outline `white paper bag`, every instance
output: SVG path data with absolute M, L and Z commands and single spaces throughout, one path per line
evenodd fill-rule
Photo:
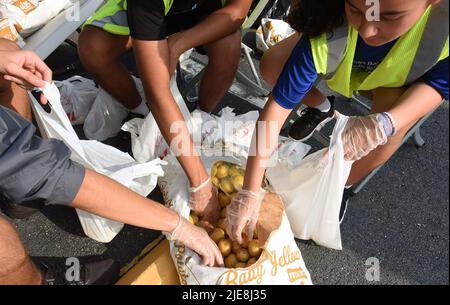
M 300 251 L 296 243 L 285 213 L 281 210 L 278 216 L 280 221 L 278 228 L 271 232 L 264 245 L 263 253 L 257 262 L 252 266 L 245 268 L 230 269 L 218 267 L 209 267 L 202 265 L 200 257 L 193 251 L 175 242 L 170 242 L 170 251 L 179 275 L 181 284 L 188 285 L 311 285 L 312 281 Z M 173 156 L 169 155 L 165 159 L 169 164 L 165 169 L 165 175 L 159 179 L 159 185 L 168 207 L 172 208 L 188 219 L 190 212 L 188 201 L 188 180 L 181 167 Z M 239 157 L 231 157 L 222 150 L 218 150 L 225 156 L 219 156 L 214 152 L 203 151 L 202 159 L 209 172 L 215 162 L 221 160 L 241 165 L 245 164 L 245 158 Z
M 157 177 L 163 175 L 163 171 L 161 166 L 165 163 L 159 159 L 145 163 L 137 163 L 129 154 L 121 152 L 113 147 L 106 145 L 96 141 L 83 141 L 78 138 L 74 130 L 61 105 L 59 92 L 56 86 L 54 84 L 45 86 L 43 91 L 48 100 L 51 107 L 51 112 L 47 113 L 37 101 L 31 95 L 32 107 L 42 134 L 49 138 L 54 138 L 62 141 L 71 149 L 72 153 L 71 159 L 90 169 L 110 177 L 120 183 L 143 196 L 147 196 L 155 187 L 157 183 Z M 86 235 L 95 240 L 105 243 L 109 242 L 119 233 L 123 226 L 121 223 L 100 217 L 83 211 L 77 210 L 81 224 Z
M 73 3 L 69 0 L 0 0 L 0 18 L 7 18 L 13 22 L 16 28 L 23 38 L 27 37 L 35 32 L 47 23 L 65 8 L 70 7 Z
M 324 149 L 306 157 L 294 169 L 286 164 L 269 168 L 266 173 L 266 177 L 276 192 L 283 200 L 290 223 L 295 236 L 303 240 L 313 240 L 318 244 L 333 249 L 342 250 L 342 246 L 339 219 L 339 215 L 343 192 L 346 183 L 353 163 L 345 160 L 341 135 L 349 118 L 340 115 L 333 132 L 329 149 Z

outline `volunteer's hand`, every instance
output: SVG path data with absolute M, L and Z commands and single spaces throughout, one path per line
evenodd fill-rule
M 4 79 L 13 82 L 27 90 L 31 90 L 35 87 L 43 87 L 46 82 L 52 82 L 52 72 L 48 66 L 34 53 L 29 51 L 25 51 L 0 51 L 0 74 L 2 74 Z M 47 100 L 42 95 L 41 100 L 41 104 L 46 104 Z
M 168 43 L 170 57 L 169 62 L 169 72 L 171 76 L 173 75 L 175 71 L 181 55 L 186 51 L 184 47 L 182 42 L 183 40 L 183 34 L 182 32 L 178 32 L 168 37 L 167 41 Z
M 262 201 L 264 194 L 262 193 L 257 193 L 246 190 L 241 190 L 233 199 L 227 209 L 226 230 L 232 240 L 242 244 L 242 233 L 245 228 L 245 232 L 248 239 L 252 239 L 253 235 L 258 219 Z
M 191 209 L 199 216 L 204 220 L 206 220 L 212 223 L 216 223 L 220 217 L 220 207 L 218 201 L 218 192 L 217 188 L 213 185 L 209 177 L 203 184 L 196 188 L 189 188 L 189 205 Z
M 171 239 L 180 243 L 191 249 L 198 254 L 202 259 L 203 264 L 211 267 L 224 265 L 223 258 L 219 249 L 217 246 L 204 229 L 195 226 L 183 217 L 179 216 L 180 218 L 179 222 L 175 229 L 171 232 Z
M 382 114 L 372 114 L 372 115 L 357 117 L 350 117 L 342 136 L 344 151 L 344 156 L 347 161 L 357 161 L 363 158 L 379 146 L 386 144 L 388 140 L 383 123 Z

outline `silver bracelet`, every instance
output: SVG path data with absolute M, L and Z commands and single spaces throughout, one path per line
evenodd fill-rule
M 392 135 L 390 136 L 392 136 L 396 135 L 397 131 L 396 123 L 392 115 L 388 112 L 383 112 L 384 115 L 388 118 L 391 123 L 393 131 L 392 130 Z

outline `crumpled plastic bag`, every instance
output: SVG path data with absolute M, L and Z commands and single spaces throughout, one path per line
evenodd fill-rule
M 256 36 L 256 46 L 258 50 L 263 53 L 265 52 L 278 43 L 295 33 L 295 30 L 292 29 L 289 24 L 281 20 L 266 18 L 261 19 L 261 26 L 257 29 Z
M 64 9 L 72 5 L 71 0 L 0 0 L 0 19 L 5 18 L 9 19 L 14 25 L 20 35 L 25 38 L 37 31 Z

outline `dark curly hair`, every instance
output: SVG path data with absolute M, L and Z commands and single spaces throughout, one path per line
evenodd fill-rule
M 334 29 L 344 24 L 345 20 L 345 0 L 292 0 L 290 13 L 288 17 L 288 21 L 292 28 L 309 38 L 313 38 L 321 35 L 325 33 L 332 33 Z

